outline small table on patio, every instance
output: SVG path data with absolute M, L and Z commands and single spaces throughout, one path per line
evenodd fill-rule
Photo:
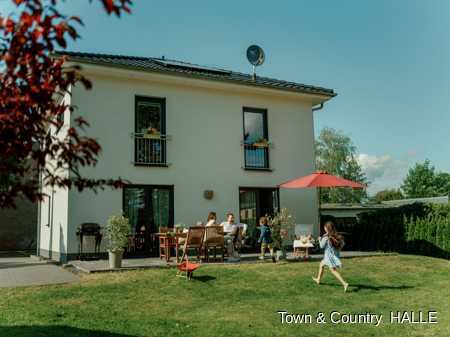
M 312 243 L 308 242 L 306 242 L 306 243 L 301 240 L 294 240 L 293 242 L 294 256 L 296 257 L 300 257 L 300 254 L 303 250 L 304 252 L 304 259 L 309 259 L 309 248 L 315 247 L 314 246 Z
M 164 232 L 165 233 L 156 233 L 155 235 L 159 237 L 159 245 L 160 247 L 159 251 L 160 255 L 160 259 L 165 258 L 166 262 L 170 262 L 171 255 L 170 251 L 173 247 L 175 250 L 175 257 L 178 264 L 178 252 L 180 244 L 178 239 L 187 237 L 187 233 Z

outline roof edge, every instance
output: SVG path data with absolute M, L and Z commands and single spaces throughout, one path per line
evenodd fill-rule
M 103 54 L 75 52 L 63 51 L 56 51 L 50 55 L 57 58 L 66 56 L 70 62 L 74 62 L 123 69 L 178 76 L 214 81 L 231 83 L 241 85 L 266 88 L 277 90 L 310 95 L 326 97 L 325 101 L 338 95 L 333 89 L 332 89 L 275 79 L 264 77 L 257 77 L 261 82 L 253 81 L 251 75 L 233 71 L 229 71 L 233 75 L 241 77 L 240 79 L 232 78 L 228 78 L 224 76 L 210 76 L 197 72 L 186 72 L 170 69 L 154 69 L 123 64 L 107 62 L 98 58 L 105 58 L 126 60 L 133 61 L 140 61 L 152 63 L 157 63 L 158 58 Z M 266 84 L 267 81 L 272 81 L 277 84 Z M 299 86 L 297 88 L 292 86 Z M 184 63 L 191 64 L 186 62 Z

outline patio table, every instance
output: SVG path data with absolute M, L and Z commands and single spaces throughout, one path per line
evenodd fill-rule
M 179 244 L 180 238 L 186 238 L 187 233 L 180 233 L 167 232 L 163 233 L 156 233 L 155 235 L 159 237 L 160 251 L 160 259 L 165 258 L 166 262 L 170 262 L 171 254 L 170 252 L 171 248 L 175 248 L 175 255 L 177 263 L 179 259 L 178 256 Z
M 300 251 L 304 250 L 305 256 L 304 254 L 304 259 L 309 259 L 309 248 L 315 247 L 314 246 L 312 243 L 308 242 L 302 242 L 302 240 L 294 240 L 293 242 L 294 256 L 299 257 L 300 257 Z

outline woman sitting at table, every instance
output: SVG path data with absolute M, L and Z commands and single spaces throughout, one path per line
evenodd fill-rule
M 205 226 L 214 226 L 219 225 L 216 222 L 217 219 L 216 214 L 215 212 L 209 212 Z

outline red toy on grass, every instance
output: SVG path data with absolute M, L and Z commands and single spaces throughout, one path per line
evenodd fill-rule
M 199 268 L 201 264 L 189 262 L 187 261 L 185 261 L 177 265 L 177 267 L 179 271 L 178 276 L 186 277 L 186 278 L 190 280 L 192 278 L 193 272 Z

